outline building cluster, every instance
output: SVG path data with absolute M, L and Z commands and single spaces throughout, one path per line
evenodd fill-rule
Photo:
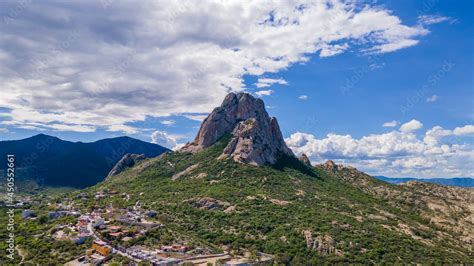
M 58 224 L 50 232 L 49 237 L 59 240 L 69 240 L 76 244 L 81 245 L 87 243 L 83 255 L 71 262 L 78 264 L 102 264 L 111 258 L 113 254 L 126 257 L 135 262 L 148 262 L 154 265 L 176 265 L 182 263 L 194 261 L 198 262 L 206 259 L 227 258 L 224 254 L 214 254 L 209 250 L 202 248 L 189 246 L 186 242 L 177 241 L 169 245 L 143 246 L 143 241 L 147 236 L 148 231 L 165 226 L 157 221 L 158 212 L 144 208 L 139 201 L 127 208 L 116 208 L 112 204 L 100 205 L 102 198 L 114 197 L 120 197 L 124 200 L 129 201 L 131 197 L 125 193 L 118 193 L 112 190 L 103 190 L 92 194 L 83 192 L 76 195 L 77 202 L 68 198 L 57 199 L 51 198 L 45 203 L 50 211 L 46 212 L 39 210 L 31 210 L 27 204 L 21 214 L 22 219 L 46 219 L 50 221 L 60 219 Z M 82 213 L 77 210 L 88 210 Z M 81 204 L 82 199 L 87 204 Z

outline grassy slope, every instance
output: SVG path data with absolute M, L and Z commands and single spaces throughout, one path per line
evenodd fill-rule
M 310 169 L 291 159 L 282 159 L 278 165 L 273 167 L 260 167 L 238 164 L 230 160 L 215 160 L 225 145 L 225 139 L 213 147 L 195 155 L 175 153 L 166 155 L 159 159 L 152 159 L 110 180 L 91 189 L 106 188 L 129 193 L 133 198 L 128 202 L 116 199 L 112 202 L 117 206 L 126 206 L 138 200 L 144 203 L 145 208 L 157 210 L 160 214 L 159 219 L 182 234 L 192 236 L 217 246 L 227 245 L 236 250 L 253 248 L 276 255 L 283 262 L 291 261 L 296 262 L 326 261 L 341 262 L 392 262 L 396 261 L 413 262 L 470 262 L 466 249 L 441 242 L 431 246 L 405 234 L 388 230 L 386 226 L 396 226 L 399 220 L 409 224 L 428 225 L 428 222 L 416 214 L 394 207 L 381 198 L 370 195 L 317 169 Z M 322 256 L 315 251 L 307 249 L 303 231 L 312 230 L 313 236 L 329 234 L 334 239 L 336 248 L 343 252 L 343 256 L 331 255 Z M 205 210 L 193 208 L 191 203 L 202 197 L 211 197 L 236 206 L 236 212 L 226 213 L 220 210 Z M 396 215 L 396 219 L 374 220 L 363 218 L 379 215 L 381 210 Z M 200 165 L 195 170 L 175 181 L 170 177 L 197 163 Z M 284 206 L 271 203 L 271 198 L 291 202 Z M 432 230 L 428 229 L 415 234 L 429 238 Z M 191 178 L 205 172 L 207 177 L 198 180 Z M 96 204 L 106 204 L 108 200 Z

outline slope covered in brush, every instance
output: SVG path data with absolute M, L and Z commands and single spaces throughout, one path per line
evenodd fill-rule
M 319 261 L 367 263 L 371 262 L 472 262 L 468 255 L 468 245 L 450 228 L 438 226 L 422 213 L 413 210 L 432 211 L 425 204 L 416 204 L 424 197 L 409 187 L 401 188 L 381 182 L 369 176 L 338 167 L 310 167 L 291 156 L 281 155 L 275 165 L 257 166 L 238 163 L 231 159 L 219 158 L 231 137 L 226 136 L 209 148 L 193 153 L 178 152 L 147 160 L 92 189 L 110 189 L 130 194 L 130 201 L 115 199 L 112 205 L 126 207 L 140 201 L 146 208 L 158 211 L 158 220 L 181 235 L 190 236 L 215 248 L 240 252 L 247 250 L 256 250 L 276 255 L 278 262 L 309 263 Z M 92 204 L 104 205 L 111 203 L 109 199 L 102 199 Z M 405 201 L 401 197 L 389 198 L 400 194 L 412 197 Z

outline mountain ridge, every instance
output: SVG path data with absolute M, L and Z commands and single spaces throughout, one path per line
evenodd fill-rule
M 377 176 L 373 176 L 376 178 L 383 181 L 394 184 L 399 184 L 411 181 L 426 182 L 432 183 L 449 186 L 466 187 L 474 187 L 474 178 L 470 177 L 465 177 L 443 178 L 417 178 L 407 177 L 401 178 L 393 177 Z
M 14 154 L 16 159 L 17 176 L 17 180 L 20 186 L 20 191 L 25 190 L 21 187 L 25 182 L 33 187 L 52 186 L 63 186 L 81 188 L 93 185 L 103 180 L 116 163 L 127 153 L 132 153 L 143 154 L 147 157 L 154 157 L 170 150 L 156 144 L 149 143 L 129 137 L 125 137 L 110 138 L 87 143 L 66 141 L 56 137 L 43 134 L 38 134 L 31 137 L 19 140 L 14 140 L 0 141 L 0 156 L 4 157 L 7 154 Z M 6 165 L 1 164 L 0 169 L 5 169 Z

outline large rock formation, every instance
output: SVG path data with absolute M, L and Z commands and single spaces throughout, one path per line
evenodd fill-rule
M 145 159 L 146 158 L 144 154 L 133 154 L 127 153 L 121 158 L 109 173 L 107 177 L 107 179 L 112 176 L 117 175 L 122 172 L 127 168 L 132 167 L 137 163 Z
M 194 153 L 202 150 L 212 145 L 222 137 L 227 134 L 231 134 L 231 139 L 220 158 L 232 158 L 238 162 L 256 165 L 271 164 L 275 163 L 279 153 L 294 156 L 291 150 L 286 146 L 276 118 L 270 118 L 265 109 L 263 101 L 254 97 L 247 93 L 230 93 L 225 98 L 221 106 L 214 109 L 208 117 L 204 120 L 198 133 L 194 141 L 184 146 L 180 151 L 190 152 Z

